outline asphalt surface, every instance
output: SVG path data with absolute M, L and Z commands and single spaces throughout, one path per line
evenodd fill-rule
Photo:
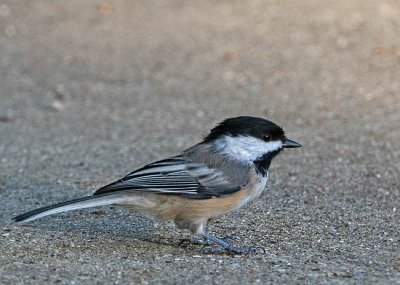
M 124 1 L 10 1 L 0 2 L 0 284 L 358 284 L 400 284 L 400 5 L 398 1 Z M 220 120 L 237 115 L 252 115 L 268 118 L 283 126 L 288 136 L 304 145 L 302 149 L 288 150 L 273 161 L 267 189 L 260 199 L 238 212 L 225 216 L 209 227 L 210 232 L 221 236 L 233 234 L 237 245 L 257 244 L 265 248 L 265 253 L 238 256 L 201 255 L 197 246 L 178 247 L 179 239 L 189 235 L 166 223 L 161 223 L 119 208 L 105 207 L 61 214 L 24 225 L 15 225 L 10 221 L 13 216 L 37 207 L 90 194 L 94 190 L 149 162 L 176 154 L 197 142 Z

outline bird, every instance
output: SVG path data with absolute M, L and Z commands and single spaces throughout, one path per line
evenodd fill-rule
M 203 245 L 202 252 L 217 253 L 243 254 L 256 251 L 258 246 L 235 246 L 226 238 L 217 237 L 208 233 L 206 229 L 207 223 L 216 219 L 229 212 L 237 210 L 259 197 L 266 187 L 271 161 L 286 148 L 299 148 L 300 144 L 287 138 L 282 128 L 276 124 L 263 118 L 247 116 L 241 116 L 226 119 L 213 128 L 201 142 L 185 150 L 181 154 L 165 159 L 151 163 L 128 174 L 119 180 L 98 189 L 90 196 L 67 201 L 33 210 L 12 218 L 16 222 L 29 222 L 46 216 L 68 211 L 107 205 L 122 206 L 160 220 L 173 221 L 178 229 L 186 229 L 192 233 L 192 243 Z

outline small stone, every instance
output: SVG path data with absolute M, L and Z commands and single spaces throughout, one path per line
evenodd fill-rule
M 99 11 L 102 15 L 106 16 L 111 14 L 113 10 L 113 8 L 111 4 L 106 2 L 104 2 L 99 5 Z
M 56 111 L 60 111 L 64 109 L 65 107 L 65 105 L 61 102 L 57 100 L 56 100 L 52 103 L 51 108 Z

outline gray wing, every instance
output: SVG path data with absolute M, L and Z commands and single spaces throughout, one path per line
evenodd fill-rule
M 118 191 L 133 191 L 148 192 L 160 194 L 179 195 L 187 198 L 202 199 L 217 197 L 233 193 L 239 190 L 241 185 L 236 182 L 231 181 L 224 173 L 202 163 L 190 161 L 181 156 L 176 156 L 171 158 L 155 162 L 133 172 L 121 179 L 97 190 L 94 195 Z

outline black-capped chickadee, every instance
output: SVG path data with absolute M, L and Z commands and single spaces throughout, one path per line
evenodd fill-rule
M 208 234 L 205 230 L 207 222 L 229 212 L 240 208 L 261 195 L 266 185 L 269 167 L 272 159 L 285 148 L 292 148 L 301 147 L 299 143 L 287 139 L 282 128 L 271 122 L 261 118 L 243 116 L 225 120 L 213 129 L 202 142 L 186 150 L 182 154 L 166 159 L 152 163 L 132 172 L 123 178 L 99 189 L 91 196 L 73 200 L 37 209 L 15 217 L 13 221 L 22 222 L 27 222 L 50 215 L 67 211 L 99 206 L 110 205 L 124 206 L 136 211 L 164 220 L 173 220 L 178 228 L 187 229 L 200 238 L 196 240 L 209 245 L 202 249 L 208 252 L 225 252 L 239 254 L 254 250 L 255 246 L 241 247 L 235 247 L 225 240 Z

